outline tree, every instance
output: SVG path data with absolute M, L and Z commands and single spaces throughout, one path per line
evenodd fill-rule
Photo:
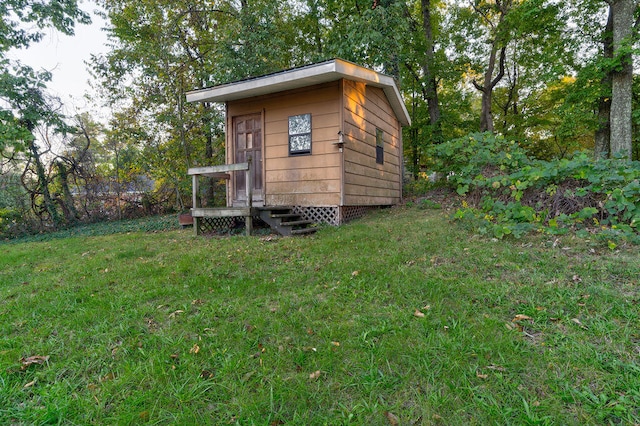
M 596 159 L 608 158 L 610 151 L 610 146 L 611 128 L 610 124 L 611 104 L 612 72 L 604 72 L 600 80 L 602 93 L 598 100 L 598 126 L 596 129 L 594 137 L 594 155 Z M 602 59 L 606 61 L 612 61 L 614 54 L 612 35 L 613 25 L 612 14 L 608 13 L 607 23 L 602 32 Z
M 43 103 L 45 84 L 52 78 L 49 72 L 36 72 L 29 67 L 11 61 L 5 56 L 10 49 L 24 49 L 43 38 L 45 29 L 52 28 L 68 35 L 73 35 L 75 23 L 89 24 L 90 20 L 89 16 L 79 8 L 76 0 L 51 0 L 47 1 L 27 0 L 5 0 L 0 3 L 0 12 L 2 19 L 0 30 L 0 151 L 6 149 L 25 150 L 34 137 L 32 131 L 38 123 L 58 120 L 49 108 L 43 108 Z
M 492 104 L 493 90 L 505 75 L 505 71 L 506 51 L 509 40 L 509 29 L 505 27 L 505 18 L 512 8 L 513 4 L 512 0 L 495 0 L 494 3 L 481 1 L 476 3 L 472 3 L 472 7 L 479 17 L 481 22 L 488 28 L 488 37 L 489 53 L 488 58 L 481 82 L 474 78 L 472 81 L 473 86 L 482 93 L 480 123 L 480 132 L 485 131 L 494 132 L 494 127 L 492 109 Z M 496 66 L 498 67 L 497 73 Z
M 77 0 L 36 1 L 32 0 L 7 0 L 0 3 L 0 12 L 2 16 L 2 25 L 0 25 L 0 63 L 2 67 L 0 73 L 0 152 L 3 156 L 11 156 L 18 151 L 27 154 L 27 163 L 33 165 L 37 179 L 37 184 L 33 193 L 42 197 L 44 207 L 55 226 L 59 225 L 61 220 L 48 188 L 48 179 L 36 138 L 35 130 L 41 126 L 64 132 L 67 128 L 62 116 L 53 105 L 58 102 L 45 94 L 46 82 L 50 81 L 51 73 L 44 71 L 35 71 L 29 67 L 9 61 L 5 55 L 11 48 L 20 49 L 27 48 L 30 44 L 41 40 L 45 28 L 53 28 L 67 35 L 72 35 L 76 23 L 90 23 L 89 16 L 78 8 Z M 35 207 L 36 199 L 32 198 Z
M 607 0 L 611 24 L 611 41 L 613 49 L 613 57 L 617 64 L 611 75 L 610 135 L 610 147 L 611 155 L 621 155 L 630 159 L 632 152 L 632 91 L 633 79 L 632 40 L 634 20 L 634 15 L 638 6 L 634 0 Z
M 432 4 L 431 0 L 421 0 L 422 22 L 422 26 L 425 44 L 425 51 L 423 59 L 423 72 L 425 84 L 424 87 L 424 96 L 428 106 L 430 124 L 432 127 L 434 136 L 433 139 L 436 144 L 442 142 L 441 117 L 440 107 L 437 88 L 436 63 L 436 55 L 434 41 L 434 31 L 432 19 Z
M 633 112 L 632 103 L 633 59 L 635 38 L 637 37 L 638 23 L 634 18 L 638 13 L 639 7 L 637 0 L 582 0 L 576 2 L 572 12 L 575 28 L 579 28 L 577 36 L 583 40 L 582 52 L 596 51 L 580 71 L 584 86 L 590 85 L 596 88 L 597 98 L 585 97 L 583 103 L 592 102 L 596 103 L 597 126 L 594 131 L 595 148 L 594 152 L 595 158 L 606 158 L 610 156 L 621 155 L 631 158 L 633 137 L 632 116 Z
M 523 95 L 532 96 L 546 84 L 554 82 L 571 67 L 575 48 L 567 37 L 566 14 L 559 3 L 543 0 L 474 0 L 452 8 L 451 12 L 454 22 L 455 55 L 462 57 L 465 68 L 460 70 L 480 95 L 480 115 L 479 130 L 496 132 L 495 113 L 502 114 L 500 131 L 510 133 L 516 130 L 523 134 L 521 126 L 513 126 L 523 112 Z M 494 98 L 500 96 L 499 102 Z

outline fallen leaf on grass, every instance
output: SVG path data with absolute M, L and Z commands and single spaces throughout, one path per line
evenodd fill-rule
M 398 426 L 399 424 L 399 418 L 394 414 L 390 412 L 386 411 L 385 410 L 384 414 L 388 421 L 390 425 L 394 426 Z
M 208 370 L 203 370 L 200 375 L 201 378 L 206 380 L 214 377 L 214 373 Z
M 588 327 L 584 326 L 578 318 L 573 318 L 570 320 L 582 328 L 585 329 Z
M 198 344 L 196 343 L 190 350 L 189 352 L 194 354 L 198 354 L 200 350 L 200 348 Z
M 420 318 L 424 318 L 425 316 L 425 314 L 419 310 L 417 309 L 415 310 L 413 315 L 416 317 Z
M 482 374 L 478 372 L 476 372 L 476 376 L 481 379 L 487 379 L 488 377 L 488 375 L 486 374 Z
M 266 347 L 265 349 L 262 344 L 258 344 L 258 349 L 260 350 L 251 356 L 254 358 L 259 358 L 263 352 L 264 353 L 266 351 Z
M 309 375 L 309 379 L 312 380 L 317 380 L 320 376 L 322 371 L 318 370 Z
M 170 314 L 169 313 L 169 318 L 173 318 L 178 314 L 184 313 L 184 310 L 177 310 L 175 311 Z
M 242 381 L 243 382 L 247 382 L 251 377 L 255 375 L 255 371 L 249 371 L 243 376 Z
M 526 315 L 522 314 L 517 314 L 512 320 L 512 322 L 529 320 L 530 322 L 532 319 L 532 318 Z
M 48 356 L 42 356 L 37 355 L 28 357 L 25 358 L 21 358 L 21 361 L 22 365 L 21 370 L 24 370 L 30 366 L 35 364 L 37 365 L 41 365 L 48 361 L 50 357 Z
M 492 364 L 492 365 L 487 366 L 486 368 L 497 371 L 504 372 L 507 370 L 504 367 L 497 365 Z
M 34 381 L 29 382 L 24 385 L 24 388 L 28 388 L 34 386 L 36 384 L 36 380 L 32 380 Z
M 108 373 L 104 376 L 100 378 L 100 380 L 101 382 L 108 381 L 115 379 L 115 377 L 114 373 L 110 372 L 111 373 Z
M 331 344 L 334 346 L 339 347 L 340 345 L 340 343 L 336 341 L 332 341 Z
M 358 276 L 360 271 L 358 270 L 354 271 L 353 271 L 351 275 L 353 276 L 351 277 L 355 277 Z

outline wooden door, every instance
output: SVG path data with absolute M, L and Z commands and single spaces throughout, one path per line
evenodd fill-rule
M 246 162 L 250 157 L 252 160 L 253 184 L 253 203 L 259 205 L 263 200 L 263 178 L 262 171 L 263 167 L 262 152 L 262 118 L 260 113 L 248 115 L 233 117 L 234 163 L 241 163 Z M 239 172 L 235 174 L 235 185 L 234 204 L 242 205 L 246 205 L 246 178 L 244 173 Z

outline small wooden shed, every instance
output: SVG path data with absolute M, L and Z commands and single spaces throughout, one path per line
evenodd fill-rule
M 226 107 L 226 165 L 243 164 L 250 160 L 253 184 L 248 192 L 245 173 L 234 173 L 227 182 L 227 207 L 242 207 L 251 206 L 265 210 L 271 207 L 287 207 L 304 219 L 338 225 L 361 214 L 371 207 L 395 205 L 401 201 L 403 168 L 402 126 L 411 124 L 409 115 L 393 78 L 340 59 L 336 59 L 262 76 L 189 92 L 186 96 L 188 102 L 224 102 Z M 190 174 L 206 174 L 206 168 L 191 169 Z M 250 192 L 252 200 L 248 203 L 247 196 Z

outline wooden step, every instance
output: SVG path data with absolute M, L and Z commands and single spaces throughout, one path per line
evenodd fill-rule
M 263 221 L 269 225 L 274 230 L 284 236 L 301 235 L 313 233 L 316 231 L 316 227 L 307 227 L 315 222 L 302 219 L 300 215 L 292 212 L 292 207 L 281 206 L 279 207 L 263 207 L 259 208 L 259 214 Z
M 298 220 L 296 221 L 282 222 L 281 225 L 286 226 L 293 226 L 308 225 L 313 224 L 313 221 L 307 220 Z
M 270 217 L 275 218 L 291 218 L 300 217 L 299 214 L 291 213 L 278 213 L 274 214 L 272 213 L 271 212 Z
M 306 234 L 315 233 L 317 230 L 316 226 L 311 228 L 305 228 L 295 229 L 291 230 L 291 234 L 294 235 L 302 235 Z

